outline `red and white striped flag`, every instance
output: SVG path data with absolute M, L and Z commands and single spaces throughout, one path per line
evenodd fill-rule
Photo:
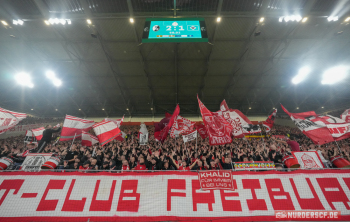
M 119 119 L 115 120 L 108 118 L 106 118 L 102 121 L 110 121 L 115 123 L 115 125 L 116 123 L 119 129 L 122 123 L 123 123 L 124 117 L 123 115 L 122 119 Z
M 350 109 L 348 109 L 344 111 L 341 115 L 341 119 L 348 123 L 350 122 Z
M 66 141 L 75 139 L 81 138 L 82 132 L 83 131 L 84 131 L 88 132 L 92 127 L 95 123 L 94 121 L 90 120 L 82 119 L 77 117 L 66 115 L 66 117 L 64 121 L 63 126 L 61 133 L 60 141 Z
M 102 121 L 98 123 L 97 123 L 92 126 L 96 135 L 98 139 L 100 144 L 103 146 L 107 143 L 111 141 L 121 132 L 117 125 L 114 122 L 110 121 Z
M 99 142 L 97 137 L 90 134 L 84 131 L 82 131 L 82 139 L 81 144 L 84 146 L 92 146 L 97 143 Z
M 31 130 L 35 137 L 37 141 L 40 141 L 41 140 L 43 136 L 43 131 L 46 129 L 43 127 L 39 127 L 41 128 L 33 129 Z
M 27 151 L 23 152 L 21 156 L 24 157 L 25 157 L 29 154 L 29 150 L 25 150 Z
M 16 125 L 22 120 L 26 118 L 26 114 L 24 113 L 19 113 L 0 108 L 0 135 L 10 129 Z

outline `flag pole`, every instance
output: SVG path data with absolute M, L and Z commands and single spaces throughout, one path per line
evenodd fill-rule
M 340 147 L 335 139 L 335 142 L 337 146 L 339 151 L 339 155 L 341 155 L 341 151 Z
M 76 136 L 76 132 L 75 134 L 70 148 L 71 151 L 71 148 L 74 142 Z
M 197 153 L 197 137 L 198 137 L 198 133 L 196 134 L 196 146 L 195 149 L 196 149 L 196 153 Z M 198 132 L 198 131 L 197 131 Z

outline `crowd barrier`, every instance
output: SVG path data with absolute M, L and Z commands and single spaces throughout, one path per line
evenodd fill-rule
M 191 220 L 210 221 L 282 221 L 275 212 L 294 211 L 316 211 L 339 212 L 339 217 L 330 221 L 339 220 L 350 221 L 350 170 L 325 169 L 321 170 L 297 170 L 286 172 L 273 170 L 256 172 L 246 171 L 232 171 L 232 175 L 234 190 L 201 190 L 197 172 L 164 171 L 160 172 L 124 172 L 119 173 L 101 172 L 88 173 L 84 172 L 68 172 L 64 170 L 57 172 L 45 171 L 37 172 L 9 171 L 0 172 L 0 221 L 129 221 L 187 221 Z M 309 220 L 329 220 L 326 218 L 314 218 Z

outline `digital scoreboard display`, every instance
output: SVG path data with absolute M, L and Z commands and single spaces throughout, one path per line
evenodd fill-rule
M 143 32 L 142 43 L 167 42 L 208 42 L 207 32 L 205 23 L 204 18 L 147 18 L 146 21 Z

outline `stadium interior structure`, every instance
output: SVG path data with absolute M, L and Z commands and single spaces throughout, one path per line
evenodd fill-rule
M 272 221 L 295 220 L 350 221 L 350 62 L 350 0 L 0 0 L 0 221 Z

